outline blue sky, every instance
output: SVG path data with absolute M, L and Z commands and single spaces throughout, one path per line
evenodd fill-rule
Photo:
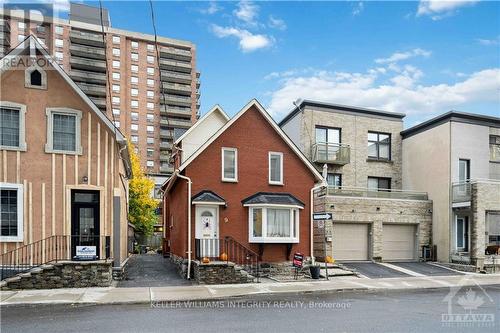
M 196 44 L 198 69 L 201 73 L 201 108 L 202 114 L 218 102 L 231 116 L 252 98 L 258 98 L 278 121 L 292 108 L 292 102 L 299 98 L 320 100 L 343 104 L 376 108 L 407 113 L 406 127 L 451 109 L 500 116 L 500 3 L 491 1 L 428 1 L 376 2 L 372 1 L 298 2 L 231 2 L 190 2 L 154 1 L 158 33 L 165 36 L 189 40 Z M 153 33 L 148 2 L 103 1 L 103 5 L 109 9 L 113 27 L 148 33 Z M 56 0 L 64 6 L 65 0 Z M 99 3 L 85 1 L 93 6 Z

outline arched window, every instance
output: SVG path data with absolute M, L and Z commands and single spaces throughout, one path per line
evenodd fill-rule
M 35 64 L 25 70 L 25 87 L 30 88 L 42 89 L 46 89 L 47 87 L 47 78 L 46 73 L 42 68 Z
M 30 74 L 30 85 L 33 86 L 42 86 L 42 76 L 39 70 L 35 69 Z

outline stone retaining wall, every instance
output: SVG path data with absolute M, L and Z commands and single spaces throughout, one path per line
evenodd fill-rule
M 200 284 L 237 284 L 253 282 L 253 278 L 244 271 L 237 267 L 234 263 L 220 262 L 219 261 L 206 264 L 196 261 L 192 261 L 193 273 L 193 279 Z
M 112 279 L 112 260 L 104 261 L 74 262 L 60 262 L 32 269 L 30 272 L 23 273 L 5 280 L 1 290 L 32 289 L 76 288 L 89 287 L 107 287 L 111 285 Z

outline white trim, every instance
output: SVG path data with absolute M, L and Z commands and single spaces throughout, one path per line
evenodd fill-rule
M 4 150 L 27 151 L 27 146 L 25 136 L 26 138 L 25 132 L 26 134 L 25 125 L 26 105 L 12 102 L 8 101 L 0 101 L 0 107 L 19 109 L 19 147 L 12 146 L 8 146 L 0 145 L 0 149 Z
M 11 68 L 9 64 L 13 62 L 6 59 L 12 59 L 21 55 L 24 50 L 29 47 L 31 42 L 34 45 L 54 68 L 84 101 L 95 114 L 105 123 L 107 127 L 115 133 L 117 141 L 122 145 L 126 146 L 126 138 L 114 125 L 112 121 L 101 111 L 97 107 L 91 100 L 78 86 L 68 75 L 58 63 L 47 51 L 33 35 L 30 35 L 14 49 L 6 55 L 4 57 L 0 63 L 0 75 Z
M 47 124 L 47 142 L 45 146 L 45 153 L 57 153 L 78 155 L 82 155 L 81 136 L 81 127 L 82 111 L 69 108 L 46 108 Z M 57 150 L 53 148 L 53 114 L 57 114 L 70 115 L 75 116 L 75 151 Z
M 13 189 L 17 190 L 17 229 L 18 231 L 17 236 L 0 236 L 0 242 L 22 242 L 24 234 L 24 197 L 23 192 L 24 194 L 23 184 L 19 184 L 9 183 L 0 182 L 0 189 Z
M 278 204 L 245 204 L 242 206 L 247 207 L 259 207 L 266 208 L 268 207 L 273 208 L 273 207 L 277 208 L 281 208 L 300 209 L 304 209 L 304 207 L 297 205 Z
M 223 109 L 217 104 L 204 115 L 199 119 L 185 132 L 176 140 L 174 141 L 174 145 L 178 144 L 179 143 L 196 128 L 206 119 L 210 116 L 209 115 L 217 111 L 221 114 L 226 121 L 226 122 L 230 120 L 229 116 L 225 113 Z
M 268 180 L 270 185 L 284 185 L 283 165 L 284 164 L 283 157 L 283 153 L 279 152 L 273 152 L 271 150 L 268 154 Z M 274 155 L 280 156 L 280 179 L 279 181 L 275 181 L 271 180 L 271 157 Z
M 221 180 L 224 182 L 234 182 L 234 183 L 238 182 L 238 152 L 237 148 L 226 147 L 222 147 L 221 150 Z M 235 155 L 234 162 L 234 171 L 235 177 L 233 178 L 226 178 L 224 174 L 224 166 L 225 168 L 224 159 L 224 154 L 226 151 L 230 151 L 234 152 L 234 157 Z
M 455 234 L 454 245 L 457 252 L 466 253 L 470 252 L 470 220 L 468 216 L 460 216 L 456 215 L 455 218 Z M 462 230 L 463 232 L 461 236 L 462 243 L 464 246 L 459 248 L 458 245 L 459 234 L 458 233 L 458 220 L 461 219 L 463 224 Z M 465 234 L 466 232 L 468 236 L 466 240 L 465 238 Z M 467 228 L 467 230 L 464 229 Z M 467 240 L 467 245 L 466 243 Z
M 197 205 L 224 205 L 227 203 L 221 202 L 216 202 L 200 201 L 192 201 L 192 204 Z
M 248 110 L 253 106 L 259 111 L 280 136 L 311 171 L 318 181 L 322 180 L 321 174 L 317 171 L 315 167 L 282 130 L 260 104 L 256 99 L 252 99 L 249 103 L 232 118 L 209 139 L 179 167 L 179 171 L 183 170 L 198 156 L 236 121 Z
M 199 218 L 202 211 L 202 210 L 206 209 L 211 211 L 214 210 L 215 212 L 214 221 L 215 225 L 215 229 L 213 230 L 214 234 L 214 238 L 218 238 L 220 234 L 219 233 L 219 208 L 218 206 L 208 205 L 196 205 L 195 210 L 195 238 L 203 239 L 201 238 L 203 238 L 201 234 L 202 230 L 200 230 L 200 222 Z
M 37 64 L 35 62 L 33 65 L 26 69 L 25 70 L 25 87 L 28 88 L 38 89 L 45 90 L 47 89 L 47 76 L 46 72 Z M 40 71 L 41 77 L 41 84 L 40 86 L 32 85 L 31 82 L 31 73 L 36 70 Z
M 257 205 L 248 209 L 248 231 L 249 243 L 299 243 L 300 235 L 300 213 L 298 209 L 294 208 L 286 208 L 282 206 L 274 205 Z M 267 233 L 267 212 L 268 208 L 281 209 L 287 209 L 289 212 L 290 231 L 291 237 L 269 237 L 265 236 Z M 253 209 L 262 209 L 262 237 L 257 237 L 253 236 Z M 296 237 L 293 237 L 294 224 L 295 226 L 295 233 Z M 296 218 L 295 221 L 293 218 L 294 210 Z

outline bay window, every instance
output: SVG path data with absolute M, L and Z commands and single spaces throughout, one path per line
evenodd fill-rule
M 249 241 L 256 243 L 299 243 L 299 212 L 298 208 L 283 207 L 277 206 L 262 206 L 249 207 Z

